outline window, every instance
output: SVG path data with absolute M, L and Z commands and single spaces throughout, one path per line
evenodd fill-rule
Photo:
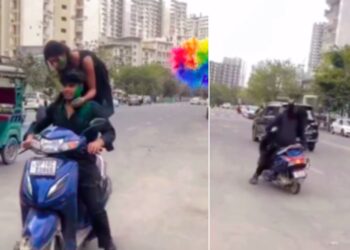
M 61 31 L 62 33 L 66 33 L 66 29 L 62 28 Z
M 67 9 L 67 5 L 64 5 L 63 3 L 62 8 L 63 9 Z
M 62 22 L 63 21 L 67 21 L 67 18 L 65 17 L 61 17 Z

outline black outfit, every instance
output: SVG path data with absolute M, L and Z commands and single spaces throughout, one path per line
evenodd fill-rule
M 104 107 L 103 111 L 106 116 L 109 117 L 114 113 L 113 99 L 112 95 L 112 91 L 109 78 L 109 74 L 106 66 L 103 61 L 96 56 L 93 52 L 87 50 L 79 51 L 80 59 L 78 67 L 82 72 L 85 72 L 83 66 L 83 61 L 87 56 L 91 56 L 94 66 L 95 75 L 96 81 L 96 95 L 94 101 L 100 104 Z M 66 73 L 64 72 L 71 70 L 71 68 L 67 68 L 67 69 L 60 73 L 61 77 Z M 85 83 L 83 94 L 84 96 L 88 89 Z
M 305 126 L 304 115 L 300 112 L 294 114 L 290 114 L 286 111 L 281 114 L 277 116 L 273 122 L 267 126 L 266 131 L 266 135 L 261 142 L 260 147 L 260 155 L 257 169 L 255 175 L 260 176 L 264 170 L 268 169 L 271 165 L 272 158 L 278 149 L 297 143 L 297 138 L 300 138 L 302 144 L 304 145 L 305 139 L 304 132 Z M 277 133 L 272 133 L 270 132 L 273 127 L 277 127 Z
M 100 247 L 107 249 L 112 244 L 112 240 L 110 230 L 107 213 L 103 205 L 103 197 L 100 185 L 101 177 L 98 169 L 96 165 L 96 157 L 86 152 L 76 153 L 71 156 L 79 163 L 79 182 L 78 189 L 79 197 L 85 205 L 95 233 L 98 239 Z M 64 101 L 57 101 L 48 107 L 46 117 L 37 123 L 32 127 L 30 132 L 37 134 L 50 125 L 66 128 L 71 130 L 78 134 L 88 127 L 91 120 L 95 118 L 101 117 L 105 118 L 101 106 L 95 102 L 88 102 L 80 108 L 75 110 L 75 112 L 69 119 L 67 116 Z M 110 151 L 114 148 L 112 144 L 116 137 L 114 129 L 109 122 L 108 122 L 104 129 L 101 130 L 101 138 L 104 140 L 106 149 Z M 94 141 L 98 135 L 95 131 L 87 134 L 88 143 Z

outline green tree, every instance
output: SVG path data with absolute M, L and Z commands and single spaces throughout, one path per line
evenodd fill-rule
M 187 86 L 189 85 L 183 84 L 179 84 L 179 88 L 178 89 L 180 98 L 183 97 L 189 97 L 191 94 L 191 89 Z
M 23 56 L 19 55 L 12 63 L 16 66 L 17 66 L 23 69 L 25 73 L 26 77 L 26 84 L 30 85 L 34 90 L 40 90 L 52 88 L 55 88 L 54 82 L 50 80 L 48 70 L 43 58 L 39 57 L 34 57 L 34 56 L 30 54 L 26 56 Z
M 350 46 L 346 46 L 342 48 L 337 48 L 324 54 L 321 66 L 316 70 L 315 79 L 315 88 L 324 106 L 328 108 L 329 111 L 339 111 L 343 116 L 344 112 L 350 113 Z
M 240 90 L 241 89 L 237 87 L 233 88 L 229 88 L 227 85 L 211 83 L 210 86 L 210 101 L 211 105 L 215 106 L 216 105 L 220 105 L 226 102 L 228 102 L 232 104 L 237 104 L 238 102 L 238 95 Z
M 117 74 L 112 75 L 114 81 L 115 87 L 125 90 L 127 93 L 132 94 L 146 95 L 157 96 L 161 95 L 169 97 L 172 97 L 180 93 L 180 91 L 186 92 L 182 87 L 181 91 L 180 85 L 175 79 L 169 70 L 165 68 L 158 64 L 153 64 L 149 65 L 145 65 L 136 67 L 128 66 L 124 67 L 119 70 Z
M 258 63 L 260 64 L 256 65 L 250 77 L 249 82 L 249 86 L 245 94 L 248 99 L 253 100 L 256 104 L 260 104 L 275 100 L 277 97 L 282 96 L 295 99 L 300 99 L 302 96 L 302 92 L 301 85 L 298 81 L 298 74 L 297 67 L 289 61 L 284 61 L 274 60 L 272 61 L 269 60 Z

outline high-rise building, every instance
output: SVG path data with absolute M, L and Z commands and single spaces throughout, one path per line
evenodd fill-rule
M 65 43 L 71 47 L 75 47 L 75 23 L 72 18 L 76 13 L 76 0 L 54 0 L 53 11 L 53 38 L 56 40 L 61 41 Z
M 117 66 L 123 66 L 127 65 L 132 66 L 140 66 L 142 63 L 142 58 L 143 54 L 142 49 L 142 39 L 138 37 L 125 37 L 117 39 L 112 43 L 100 46 L 100 48 L 105 49 L 110 56 L 111 62 L 106 62 L 106 64 L 113 63 Z
M 165 67 L 170 67 L 169 59 L 170 57 L 169 53 L 170 53 L 172 47 L 173 47 L 172 43 L 165 40 L 166 39 L 158 38 L 153 38 L 155 39 L 151 39 L 142 41 L 143 57 L 142 56 L 143 61 L 142 64 L 147 64 L 158 63 Z
M 321 61 L 322 53 L 322 48 L 324 37 L 324 33 L 326 25 L 323 23 L 315 23 L 313 27 L 313 30 L 311 42 L 309 59 L 308 66 L 308 71 L 310 72 L 314 72 L 319 65 Z
M 102 43 L 109 43 L 123 36 L 123 26 L 124 6 L 125 0 L 77 0 L 76 9 L 75 22 L 76 26 L 75 35 L 75 41 L 77 46 L 91 49 L 95 48 Z
M 187 3 L 182 1 L 174 0 L 162 0 L 162 32 L 163 36 L 173 43 L 173 45 L 180 45 L 183 41 L 187 39 L 186 33 L 187 27 Z
M 210 75 L 210 83 L 213 84 L 220 84 L 219 74 L 221 73 L 221 63 L 212 61 L 210 61 L 210 66 L 209 68 L 210 72 L 209 77 Z
M 145 39 L 150 38 L 161 37 L 162 33 L 162 0 L 128 0 L 124 6 L 124 13 L 125 17 L 123 18 L 124 22 L 124 36 L 139 37 Z
M 0 0 L 0 55 L 11 57 L 15 56 L 17 53 L 17 49 L 20 44 L 20 24 L 21 4 L 21 0 Z
M 226 85 L 231 88 L 239 86 L 244 86 L 245 74 L 245 65 L 242 59 L 240 58 L 224 58 L 223 62 L 222 63 L 214 62 L 210 62 L 210 81 L 211 83 L 222 84 Z
M 186 34 L 186 35 L 188 38 L 195 37 L 199 39 L 204 39 L 208 37 L 208 31 L 209 23 L 208 16 L 206 16 L 198 15 L 200 16 L 192 15 L 187 19 Z
M 21 19 L 20 23 L 21 27 L 21 34 L 20 32 L 21 40 L 21 47 L 30 47 L 41 46 L 49 40 L 53 38 L 54 12 L 54 0 L 38 0 L 34 1 L 30 0 L 21 0 Z M 35 10 L 36 15 L 33 15 L 33 10 Z
M 324 36 L 323 47 L 323 51 L 326 51 L 330 49 L 334 46 L 338 46 L 341 47 L 345 45 L 350 44 L 350 0 L 326 0 L 329 7 L 325 12 L 325 16 L 328 20 Z

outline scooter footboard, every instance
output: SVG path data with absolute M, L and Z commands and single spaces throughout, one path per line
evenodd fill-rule
M 33 250 L 40 250 L 44 248 L 52 239 L 56 234 L 59 229 L 60 225 L 60 220 L 57 214 L 32 209 L 28 214 L 26 221 L 24 226 L 23 237 L 27 239 L 29 243 Z

